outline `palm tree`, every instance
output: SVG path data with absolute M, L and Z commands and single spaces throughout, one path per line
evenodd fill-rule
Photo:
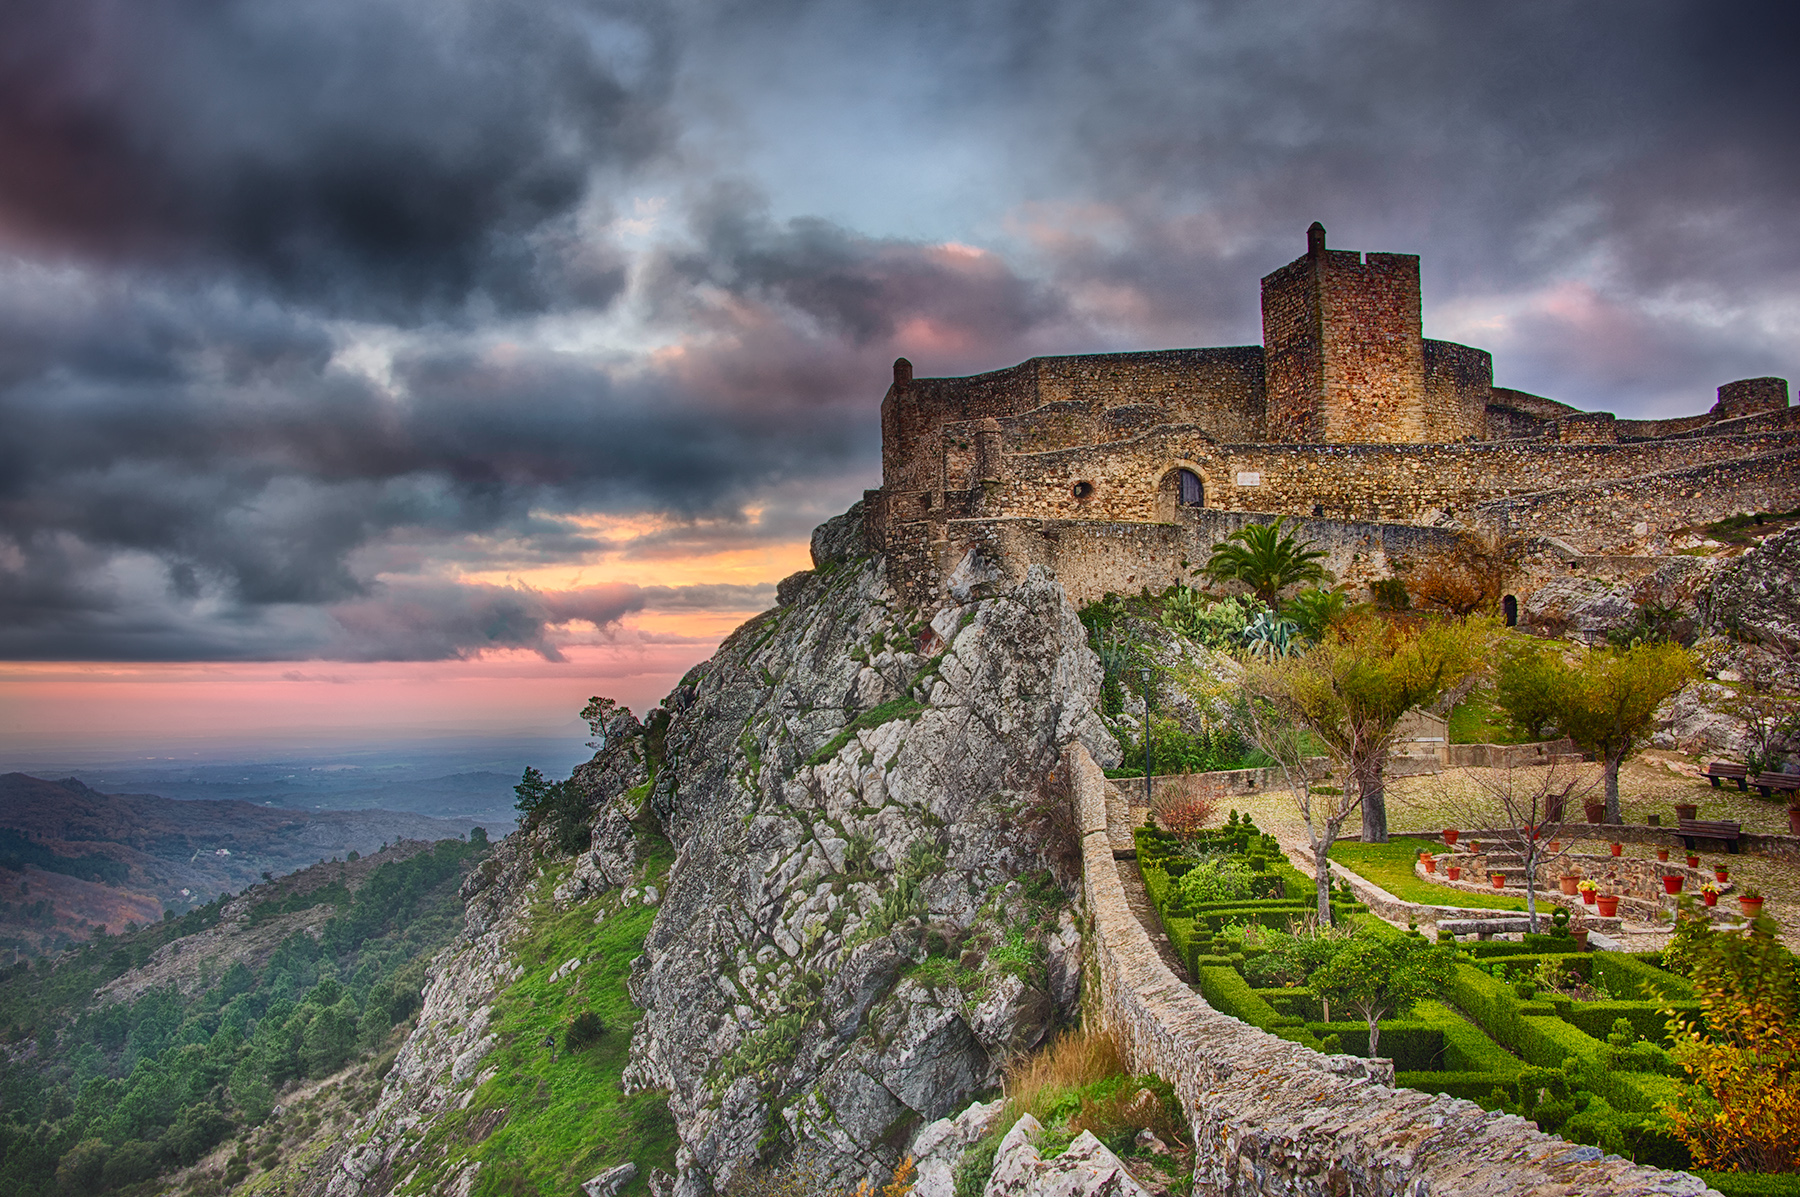
M 1318 561 L 1328 556 L 1325 551 L 1314 549 L 1282 532 L 1285 515 L 1270 524 L 1252 523 L 1239 529 L 1215 546 L 1203 572 L 1216 581 L 1238 581 L 1249 587 L 1258 599 L 1271 608 L 1276 607 L 1280 591 L 1297 583 L 1323 581 L 1328 577 Z

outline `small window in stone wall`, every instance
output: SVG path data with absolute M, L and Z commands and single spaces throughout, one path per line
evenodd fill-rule
M 1072 496 L 1079 500 L 1090 498 L 1094 492 L 1094 483 L 1087 481 L 1077 481 L 1072 488 Z
M 1192 471 L 1183 469 L 1178 471 L 1179 491 L 1179 505 L 1184 506 L 1204 506 L 1204 489 L 1201 479 Z

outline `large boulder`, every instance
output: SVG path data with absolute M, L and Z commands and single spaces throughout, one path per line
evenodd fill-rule
M 1003 1139 L 996 1155 L 994 1167 L 984 1191 L 984 1197 L 1149 1197 L 1118 1158 L 1090 1132 L 1084 1130 L 1060 1155 L 1046 1161 L 1033 1142 L 1044 1130 L 1035 1118 L 1025 1113 Z

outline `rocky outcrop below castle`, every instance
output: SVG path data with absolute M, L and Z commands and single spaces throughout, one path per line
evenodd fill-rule
M 591 845 L 570 860 L 547 819 L 507 838 L 466 882 L 466 936 L 434 963 L 415 1029 L 396 1059 L 378 1104 L 311 1173 L 307 1192 L 324 1197 L 387 1193 L 424 1181 L 465 1197 L 479 1183 L 479 1165 L 459 1166 L 431 1127 L 457 1118 L 494 1072 L 503 994 L 518 981 L 533 912 L 596 908 L 596 922 L 627 899 L 658 906 L 629 985 L 643 1016 L 631 1040 L 626 1090 L 665 1093 L 680 1142 L 675 1173 L 651 1172 L 652 1192 L 701 1196 L 743 1181 L 780 1160 L 804 1160 L 812 1183 L 852 1188 L 862 1176 L 890 1174 L 921 1132 L 997 1086 L 1004 1064 L 1077 1016 L 1082 950 L 1072 902 L 1079 889 L 1081 857 L 1059 753 L 1073 739 L 1106 761 L 1119 751 L 1096 711 L 1101 671 L 1058 583 L 1041 572 L 1000 594 L 977 587 L 927 620 L 901 603 L 861 540 L 859 520 L 838 519 L 815 537 L 816 569 L 783 583 L 783 605 L 749 622 L 688 676 L 645 724 L 622 712 L 605 727 L 605 747 L 571 778 L 592 805 Z M 659 890 L 645 884 L 645 847 L 666 838 L 676 853 Z
M 1080 944 L 1068 898 L 1079 879 L 1079 855 L 1067 795 L 1055 779 L 1060 745 L 1077 738 L 1108 760 L 1118 751 L 1096 712 L 1100 668 L 1059 585 L 1041 573 L 1005 593 L 951 604 L 924 623 L 898 600 L 876 559 L 825 556 L 809 578 L 783 586 L 790 603 L 749 622 L 670 696 L 669 765 L 653 792 L 654 811 L 679 852 L 662 906 L 634 975 L 633 994 L 646 1013 L 633 1044 L 628 1084 L 667 1089 L 682 1141 L 678 1192 L 696 1194 L 730 1185 L 779 1144 L 809 1158 L 816 1173 L 846 1181 L 892 1169 L 919 1127 L 956 1111 L 997 1082 L 1003 1063 L 1076 1013 Z M 854 534 L 830 535 L 824 543 L 859 549 Z

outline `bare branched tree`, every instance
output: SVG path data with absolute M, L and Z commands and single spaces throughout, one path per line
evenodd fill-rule
M 1435 782 L 1438 805 L 1474 836 L 1478 831 L 1483 842 L 1495 841 L 1523 860 L 1529 928 L 1538 932 L 1537 871 L 1568 856 L 1573 841 L 1562 838 L 1570 808 L 1579 811 L 1586 797 L 1596 789 L 1599 781 L 1590 767 L 1578 762 L 1554 761 L 1547 765 L 1520 765 L 1491 769 L 1459 770 L 1439 775 Z M 1469 784 L 1459 787 L 1454 784 L 1459 779 Z
M 1328 853 L 1346 821 L 1361 808 L 1360 792 L 1351 793 L 1351 787 L 1313 787 L 1328 774 L 1322 762 L 1307 755 L 1308 746 L 1302 725 L 1284 716 L 1274 705 L 1251 694 L 1244 706 L 1246 724 L 1257 747 L 1276 762 L 1295 804 L 1305 823 L 1315 869 L 1316 911 L 1317 923 L 1322 929 L 1331 925 L 1330 893 L 1331 875 Z

